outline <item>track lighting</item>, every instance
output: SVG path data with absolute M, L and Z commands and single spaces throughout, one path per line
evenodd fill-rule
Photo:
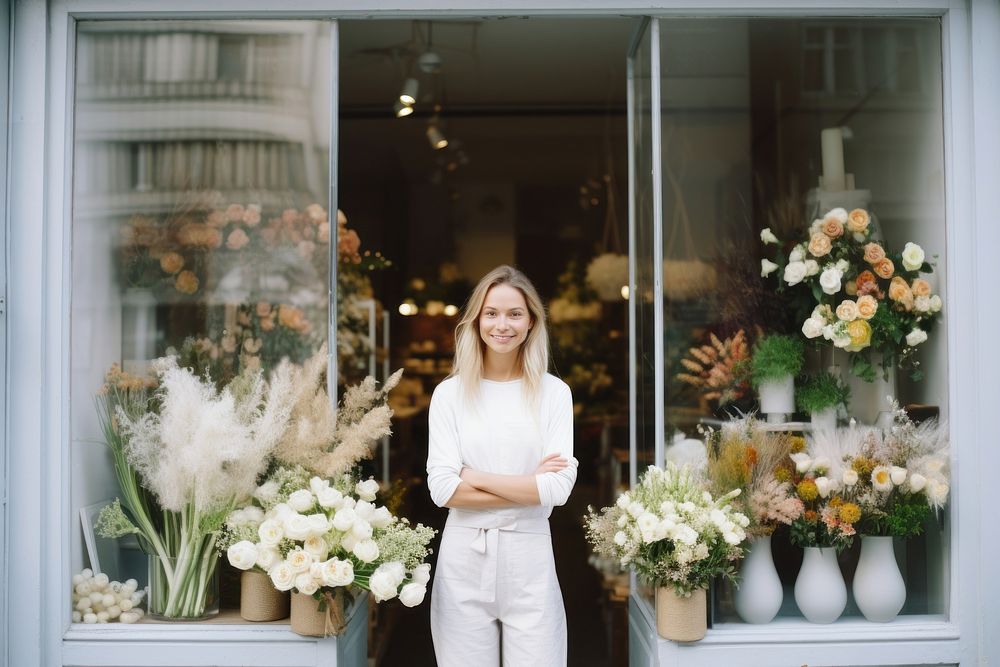
M 412 106 L 404 104 L 401 100 L 394 105 L 393 109 L 396 117 L 401 118 L 408 116 L 412 114 L 414 110 Z
M 419 81 L 413 77 L 409 77 L 405 81 L 401 92 L 399 96 L 399 101 L 405 105 L 411 105 L 415 104 L 419 88 Z
M 449 142 L 436 123 L 433 122 L 428 125 L 426 132 L 428 139 L 433 149 L 438 150 L 446 148 Z

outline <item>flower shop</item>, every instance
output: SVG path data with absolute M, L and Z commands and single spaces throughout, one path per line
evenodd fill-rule
M 997 231 L 1000 80 L 1000 9 L 993 0 L 656 2 L 400 2 L 390 9 L 352 0 L 261 2 L 46 0 L 15 3 L 1 15 L 9 114 L 3 163 L 4 279 L 0 301 L 5 425 L 0 463 L 0 663 L 14 665 L 434 665 L 427 614 L 444 512 L 431 504 L 426 487 L 427 413 L 431 392 L 451 371 L 455 326 L 473 283 L 497 263 L 515 263 L 534 280 L 546 302 L 554 372 L 572 388 L 579 478 L 570 502 L 552 515 L 553 541 L 568 619 L 570 665 L 973 665 L 1000 657 L 1000 606 L 989 567 L 1000 544 L 988 510 L 998 456 L 990 418 L 1000 401 L 991 335 L 1000 325 L 990 286 Z

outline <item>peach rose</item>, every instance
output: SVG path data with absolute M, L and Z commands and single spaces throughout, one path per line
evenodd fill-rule
M 272 315 L 261 319 L 260 324 L 261 330 L 265 332 L 271 332 L 275 327 L 275 319 L 272 313 Z
M 267 302 L 257 302 L 255 310 L 257 316 L 262 318 L 270 315 L 272 310 L 271 304 Z
M 238 250 L 246 246 L 250 241 L 249 237 L 243 230 L 238 228 L 229 234 L 226 244 L 227 248 L 234 250 Z
M 866 232 L 870 222 L 870 215 L 863 209 L 853 209 L 848 216 L 847 227 L 851 232 L 860 233 Z
M 250 204 L 246 209 L 243 216 L 243 222 L 247 225 L 253 227 L 260 223 L 261 219 L 261 206 L 254 204 Z
M 883 258 L 873 264 L 873 269 L 876 275 L 884 279 L 888 279 L 893 276 L 895 268 L 893 262 L 887 258 Z
M 330 222 L 324 222 L 319 224 L 317 234 L 317 239 L 320 243 L 327 244 L 330 242 Z
M 163 271 L 169 274 L 175 274 L 183 268 L 184 264 L 184 258 L 179 253 L 173 252 L 169 252 L 160 257 L 160 266 Z
M 871 271 L 865 270 L 858 275 L 856 279 L 857 293 L 862 295 L 871 293 L 879 288 L 875 276 Z
M 216 248 L 220 246 L 222 242 L 222 234 L 216 229 L 207 225 L 198 223 L 188 223 L 181 227 L 177 234 L 178 241 L 181 245 L 208 248 Z
M 199 289 L 199 281 L 196 275 L 191 270 L 184 270 L 178 274 L 175 280 L 175 288 L 180 292 L 186 294 L 193 294 Z
M 872 242 L 864 245 L 864 260 L 870 264 L 874 264 L 886 257 L 884 249 L 877 243 Z
M 228 221 L 225 212 L 220 210 L 213 210 L 206 218 L 206 222 L 209 226 L 216 227 L 221 227 L 226 225 Z
M 230 204 L 225 213 L 227 220 L 232 221 L 239 221 L 243 218 L 245 211 L 243 206 L 239 204 Z
M 284 304 L 279 306 L 278 313 L 278 320 L 280 324 L 290 329 L 302 333 L 309 331 L 310 325 L 302 310 L 293 306 Z
M 896 275 L 891 281 L 888 292 L 889 296 L 893 301 L 902 302 L 905 298 L 907 294 L 912 295 L 911 289 L 904 279 Z
M 289 208 L 284 210 L 281 215 L 281 221 L 287 225 L 293 224 L 298 218 L 299 214 L 297 210 Z
M 836 309 L 836 314 L 839 319 L 843 321 L 850 322 L 858 318 L 859 312 L 856 301 L 850 300 L 843 300 Z
M 878 306 L 877 300 L 872 295 L 862 295 L 857 301 L 858 314 L 862 319 L 869 320 L 876 314 Z
M 914 307 L 915 300 L 912 291 L 908 289 L 899 302 L 903 307 L 907 311 L 912 311 Z
M 830 216 L 825 218 L 821 227 L 821 231 L 827 236 L 832 239 L 836 239 L 843 235 L 844 230 L 844 226 L 837 218 Z
M 917 278 L 913 282 L 911 288 L 915 297 L 926 296 L 930 296 L 931 291 L 930 284 L 925 280 Z
M 361 243 L 357 233 L 353 230 L 346 230 L 338 237 L 338 254 L 341 261 L 349 261 L 358 264 L 362 261 L 358 252 Z
M 821 257 L 828 254 L 832 248 L 830 237 L 823 233 L 816 233 L 811 238 L 808 248 L 810 253 L 816 257 Z
M 310 221 L 317 224 L 327 220 L 327 215 L 325 209 L 318 204 L 314 203 L 306 207 L 305 212 Z

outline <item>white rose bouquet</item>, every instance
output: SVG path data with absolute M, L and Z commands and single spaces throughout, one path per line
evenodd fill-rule
M 309 475 L 303 468 L 278 468 L 254 493 L 254 503 L 229 514 L 219 545 L 233 567 L 242 570 L 256 569 L 267 574 L 276 590 L 297 592 L 313 596 L 329 605 L 336 605 L 335 596 L 342 596 L 351 586 L 371 591 L 378 603 L 398 596 L 404 605 L 414 607 L 423 601 L 430 576 L 430 565 L 424 562 L 429 552 L 428 546 L 436 531 L 422 525 L 410 526 L 407 520 L 396 517 L 385 507 L 375 504 L 379 483 L 371 479 L 354 483 L 349 475 L 332 480 Z
M 772 245 L 776 248 L 774 260 L 762 260 L 762 276 L 776 274 L 778 281 L 778 291 L 790 294 L 800 312 L 802 336 L 850 352 L 852 373 L 872 382 L 876 374 L 870 355 L 872 351 L 881 352 L 883 371 L 896 367 L 909 369 L 914 380 L 921 380 L 922 374 L 914 357 L 917 347 L 926 340 L 943 307 L 942 297 L 933 293 L 931 284 L 920 275 L 934 271 L 920 245 L 908 241 L 900 253 L 892 253 L 883 242 L 872 238 L 870 213 L 862 209 L 849 211 L 835 207 L 808 228 L 808 239 L 785 247 L 768 228 L 760 235 L 765 246 Z
M 600 556 L 616 559 L 624 567 L 631 567 L 643 579 L 654 585 L 672 587 L 678 595 L 686 596 L 698 589 L 706 589 L 715 576 L 735 579 L 737 562 L 744 556 L 743 544 L 750 519 L 732 507 L 731 501 L 741 493 L 737 488 L 715 499 L 706 488 L 706 482 L 686 467 L 679 469 L 671 463 L 664 469 L 650 465 L 635 488 L 621 495 L 614 506 L 597 511 L 591 508 L 586 519 L 587 538 Z

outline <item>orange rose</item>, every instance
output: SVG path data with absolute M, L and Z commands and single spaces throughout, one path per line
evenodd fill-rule
M 180 292 L 186 294 L 193 294 L 199 289 L 199 281 L 196 275 L 191 270 L 185 270 L 178 274 L 175 280 L 175 288 Z
M 241 229 L 237 228 L 229 234 L 226 244 L 227 248 L 234 250 L 238 250 L 246 246 L 250 241 L 248 235 Z
M 169 252 L 160 257 L 160 266 L 163 271 L 169 274 L 175 274 L 183 268 L 184 264 L 184 258 L 179 253 L 173 252 Z
M 864 260 L 870 264 L 874 264 L 885 258 L 886 255 L 884 249 L 877 243 L 872 242 L 865 245 L 864 250 Z
M 870 222 L 869 214 L 863 209 L 853 209 L 848 216 L 847 227 L 851 232 L 860 233 L 866 232 Z
M 892 277 L 894 273 L 894 264 L 889 258 L 883 258 L 873 264 L 873 269 L 876 275 L 884 279 L 888 279 Z
M 279 323 L 288 328 L 301 333 L 307 333 L 311 327 L 302 310 L 296 307 L 288 305 L 280 305 L 278 311 L 278 319 Z
M 842 236 L 844 231 L 844 226 L 837 218 L 830 216 L 832 217 L 826 217 L 822 223 L 821 230 L 825 235 L 832 239 Z
M 265 332 L 271 332 L 275 327 L 275 320 L 273 314 L 271 316 L 265 317 L 261 319 L 260 324 L 261 330 Z
M 911 288 L 915 297 L 926 296 L 930 296 L 931 291 L 930 284 L 925 280 L 917 278 L 913 282 Z
M 832 248 L 830 237 L 823 233 L 815 233 L 811 238 L 808 248 L 810 253 L 816 257 L 821 257 L 828 254 Z
M 912 293 L 910 287 L 903 278 L 897 276 L 892 279 L 890 284 L 888 293 L 891 300 L 899 302 L 903 302 L 908 294 L 912 299 Z
M 867 294 L 874 290 L 878 290 L 878 285 L 875 276 L 871 271 L 865 270 L 858 275 L 856 279 L 857 293 L 860 294 Z
M 857 299 L 858 315 L 865 320 L 870 320 L 876 314 L 878 306 L 877 300 L 872 295 L 863 295 Z

